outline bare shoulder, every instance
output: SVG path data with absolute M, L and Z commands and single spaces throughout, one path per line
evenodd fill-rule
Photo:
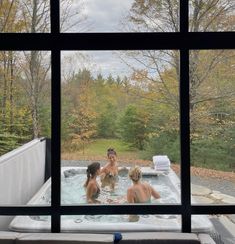
M 142 183 L 145 187 L 150 188 L 151 188 L 151 186 L 148 182 L 145 181 Z
M 133 187 L 132 186 L 127 189 L 127 193 L 131 194 L 132 192 L 133 194 Z
M 87 188 L 89 188 L 97 185 L 96 184 L 94 181 L 90 181 L 87 186 Z

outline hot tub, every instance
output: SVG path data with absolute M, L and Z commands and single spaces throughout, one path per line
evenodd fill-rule
M 181 232 L 181 219 L 180 215 L 139 215 L 135 222 L 129 222 L 129 215 L 81 215 L 77 216 L 61 216 L 61 232 L 78 232 L 107 233 L 120 231 L 121 232 L 131 232 L 140 231 L 144 232 L 153 231 L 168 231 Z M 148 182 L 160 193 L 161 197 L 159 200 L 153 200 L 152 203 L 157 204 L 180 204 L 180 182 L 178 177 L 171 169 L 167 172 L 158 172 L 148 167 L 142 167 L 143 180 Z M 86 167 L 61 167 L 62 179 L 61 194 L 62 204 L 83 204 L 86 202 L 85 191 L 83 187 L 86 177 Z M 50 232 L 50 217 L 42 216 L 16 216 L 10 224 L 9 229 L 14 231 L 23 232 Z M 119 180 L 113 192 L 106 188 L 102 189 L 99 199 L 102 203 L 116 203 L 125 204 L 126 190 L 131 183 L 126 173 L 119 175 Z M 29 201 L 28 205 L 43 205 L 50 204 L 51 181 L 49 179 L 41 188 L 35 196 Z M 207 216 L 202 215 L 192 216 L 192 231 L 208 233 L 212 232 L 213 226 Z

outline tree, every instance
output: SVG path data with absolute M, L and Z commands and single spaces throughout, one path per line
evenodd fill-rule
M 41 111 L 41 100 L 46 92 L 50 88 L 48 75 L 50 70 L 50 58 L 48 53 L 47 53 L 34 50 L 29 52 L 24 52 L 25 56 L 25 64 L 21 66 L 24 71 L 24 77 L 23 82 L 25 90 L 28 96 L 31 111 L 33 127 L 33 137 L 35 138 L 39 137 L 41 133 L 40 122 L 40 116 L 39 111 Z M 50 32 L 50 1 L 32 0 L 23 0 L 21 3 L 21 14 L 24 20 L 25 32 L 35 33 L 42 32 Z M 84 19 L 79 16 L 75 21 L 74 17 L 79 13 L 73 11 L 72 6 L 74 1 L 72 0 L 67 1 L 63 0 L 61 2 L 61 31 L 65 31 L 69 30 L 73 26 L 77 24 L 81 24 Z
M 90 139 L 96 135 L 96 120 L 97 114 L 95 110 L 95 103 L 93 89 L 92 91 L 93 81 L 90 71 L 85 69 L 83 70 L 79 70 L 77 74 L 75 74 L 74 78 L 64 85 L 63 92 L 63 109 L 62 124 L 66 124 L 67 126 L 64 125 L 63 130 L 64 140 L 68 142 L 71 150 L 78 149 L 82 148 L 83 152 L 85 146 L 90 140 Z
M 144 144 L 148 139 L 148 133 L 150 129 L 149 124 L 150 120 L 149 116 L 146 112 L 142 110 L 138 110 L 136 106 L 132 105 L 129 105 L 125 110 L 123 115 L 121 119 L 120 120 L 120 130 L 122 138 L 127 142 L 132 144 L 134 146 L 141 150 L 145 149 L 144 148 Z
M 189 68 L 190 80 L 190 117 L 191 143 L 193 150 L 193 160 L 204 155 L 194 148 L 194 144 L 198 147 L 206 148 L 205 144 L 210 145 L 214 144 L 202 137 L 208 137 L 212 140 L 217 140 L 219 133 L 222 140 L 229 141 L 227 136 L 232 134 L 227 132 L 233 127 L 234 119 L 231 115 L 231 107 L 235 100 L 234 71 L 233 64 L 235 60 L 234 52 L 231 50 L 195 50 L 190 52 L 190 64 Z M 173 118 L 179 113 L 179 98 L 178 94 L 180 75 L 180 68 L 179 52 L 172 50 L 149 50 L 141 51 L 129 52 L 121 57 L 133 71 L 132 83 L 127 86 L 128 93 L 139 98 L 155 102 L 156 106 L 160 105 L 167 106 L 164 113 L 172 112 L 172 119 L 165 121 L 165 127 L 174 122 Z M 167 1 L 155 0 L 135 0 L 132 5 L 124 27 L 132 31 L 175 32 L 179 32 L 179 1 L 171 0 Z M 197 0 L 191 0 L 189 8 L 189 31 L 203 32 L 206 31 L 234 31 L 235 25 L 235 17 L 234 12 L 235 2 L 227 0 L 213 0 L 209 1 Z M 134 83 L 137 89 L 129 89 Z M 140 88 L 148 92 L 142 93 L 139 88 Z M 223 151 L 223 155 L 228 155 L 228 152 Z M 231 144 L 226 147 L 231 148 Z
M 158 51 L 148 50 L 146 51 L 129 52 L 127 57 L 130 57 L 138 63 L 138 67 L 134 67 L 133 64 L 128 63 L 136 76 L 149 83 L 155 90 L 155 94 L 162 94 L 162 97 L 156 96 L 156 102 L 166 103 L 173 108 L 179 110 L 179 101 L 177 89 L 171 89 L 175 84 L 179 88 L 180 70 L 179 66 L 180 62 L 179 57 L 179 52 L 172 50 L 166 50 Z M 165 1 L 157 0 L 150 0 L 146 1 L 140 0 L 135 0 L 132 5 L 130 12 L 126 19 L 131 24 L 125 26 L 136 31 L 141 30 L 159 32 L 179 32 L 179 8 L 178 1 L 174 0 Z M 201 102 L 219 100 L 218 96 L 214 96 L 211 94 L 203 94 L 199 92 L 207 85 L 208 78 L 215 70 L 223 60 L 227 60 L 234 57 L 232 54 L 223 50 L 205 51 L 196 50 L 190 52 L 190 65 L 189 69 L 190 75 L 190 102 L 191 124 L 196 125 L 195 121 L 197 108 Z M 227 0 L 218 1 L 218 0 L 205 1 L 199 0 L 192 0 L 190 6 L 190 31 L 229 31 L 234 30 L 235 23 L 234 12 L 235 2 Z M 173 84 L 169 84 L 168 76 L 162 74 L 171 72 L 175 76 L 171 80 Z M 220 97 L 233 96 L 233 92 L 227 90 Z M 192 126 L 192 134 L 196 128 Z M 122 58 L 128 62 L 124 55 Z M 204 60 L 203 65 L 201 60 Z
M 97 116 L 97 136 L 103 138 L 113 138 L 117 137 L 117 121 L 118 117 L 117 112 L 117 107 L 110 102 L 108 100 L 103 106 L 99 106 L 99 113 Z

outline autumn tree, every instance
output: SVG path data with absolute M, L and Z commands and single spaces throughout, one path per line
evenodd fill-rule
M 28 139 L 30 131 L 25 128 L 29 125 L 28 112 L 27 108 L 22 108 L 18 98 L 22 97 L 22 90 L 19 85 L 19 66 L 18 62 L 19 58 L 19 52 L 11 51 L 2 51 L 0 54 L 0 93 L 1 105 L 0 124 L 1 130 L 0 135 L 1 153 L 12 150 L 18 145 Z M 19 10 L 19 1 L 15 0 L 4 0 L 0 2 L 0 32 L 8 33 L 15 32 L 22 32 L 24 28 L 23 22 L 19 15 L 18 8 Z
M 173 68 L 175 77 L 173 83 L 179 85 L 180 73 L 179 64 L 180 66 L 179 52 L 169 50 L 156 51 L 148 50 L 146 51 L 131 52 L 127 54 L 140 64 L 137 68 L 132 65 L 133 73 L 149 83 L 161 83 L 161 85 L 154 85 L 156 90 L 156 94 L 162 94 L 161 102 L 167 102 L 169 106 L 173 107 L 179 111 L 179 101 L 176 89 L 172 90 L 168 81 L 168 76 L 162 75 Z M 135 0 L 132 5 L 129 15 L 127 16 L 127 20 L 130 24 L 125 27 L 136 31 L 141 30 L 157 32 L 179 32 L 179 2 L 175 0 L 166 1 L 154 0 L 149 1 Z M 194 119 L 195 111 L 201 102 L 206 100 L 211 101 L 213 98 L 212 94 L 203 94 L 198 91 L 204 88 L 211 73 L 215 71 L 218 66 L 223 60 L 227 60 L 234 57 L 232 54 L 223 50 L 211 51 L 203 51 L 197 50 L 190 52 L 190 65 L 189 69 L 190 75 L 190 101 L 191 123 L 195 125 Z M 235 29 L 234 24 L 235 20 L 234 13 L 235 2 L 227 0 L 220 1 L 214 0 L 210 1 L 196 0 L 190 1 L 190 31 L 231 31 Z M 223 93 L 220 97 L 232 95 L 230 91 L 226 90 L 227 94 Z M 192 134 L 194 131 L 194 126 L 192 126 Z M 218 96 L 213 97 L 218 101 Z M 204 59 L 203 66 L 201 60 Z M 157 75 L 152 75 L 154 73 Z
M 84 151 L 85 146 L 96 133 L 96 117 L 97 115 L 94 106 L 95 103 L 94 94 L 92 90 L 93 80 L 90 71 L 86 70 L 79 70 L 72 80 L 64 86 L 63 93 L 63 104 L 66 105 L 63 109 L 63 121 L 67 124 L 67 128 L 64 128 L 67 132 L 68 135 L 64 137 L 68 144 L 69 142 L 70 150 L 81 149 Z
M 24 52 L 25 56 L 25 64 L 21 67 L 24 71 L 25 77 L 24 81 L 24 86 L 29 99 L 31 109 L 33 133 L 33 137 L 36 138 L 40 136 L 40 119 L 41 115 L 39 114 L 41 102 L 40 101 L 45 93 L 50 89 L 49 81 L 48 77 L 50 69 L 50 54 L 34 50 L 29 52 Z M 30 33 L 49 32 L 50 30 L 50 1 L 32 0 L 23 0 L 21 3 L 21 13 L 24 19 L 25 31 Z M 62 0 L 61 3 L 61 31 L 67 31 L 75 25 L 79 25 L 83 22 L 84 18 L 80 16 L 81 11 L 79 8 L 78 12 L 74 12 L 73 6 L 74 2 L 73 0 L 66 1 Z M 74 19 L 76 15 L 77 19 Z
M 220 114 L 226 114 L 226 106 L 231 107 L 227 104 L 233 103 L 234 99 L 233 72 L 232 64 L 234 60 L 234 52 L 223 50 L 195 50 L 190 52 L 190 64 L 189 68 L 190 80 L 190 112 L 191 142 L 192 144 L 208 134 L 212 134 L 222 130 L 226 126 L 221 126 L 220 122 L 215 120 L 215 110 L 220 110 Z M 179 52 L 172 50 L 148 50 L 144 51 L 129 52 L 126 56 L 122 55 L 122 59 L 132 68 L 136 83 L 141 83 L 146 85 L 148 92 L 145 97 L 136 89 L 133 94 L 148 100 L 155 98 L 156 104 L 168 104 L 168 108 L 175 109 L 174 115 L 179 112 L 179 104 L 178 91 L 180 76 L 180 68 Z M 124 29 L 131 31 L 172 32 L 179 32 L 179 1 L 171 0 L 167 1 L 155 0 L 135 0 L 126 19 Z M 189 31 L 195 32 L 214 31 L 234 31 L 235 25 L 235 17 L 234 12 L 235 2 L 228 0 L 217 1 L 217 0 L 206 1 L 202 0 L 191 0 L 189 3 Z M 228 124 L 233 122 L 232 116 L 224 116 L 228 119 L 226 130 L 232 127 Z M 226 72 L 228 77 L 221 79 L 221 75 L 217 72 Z M 229 64 L 226 68 L 225 63 Z M 134 90 L 129 89 L 129 92 Z M 132 65 L 136 63 L 139 65 Z M 132 59 L 133 61 L 127 62 Z M 211 126 L 210 130 L 207 129 Z

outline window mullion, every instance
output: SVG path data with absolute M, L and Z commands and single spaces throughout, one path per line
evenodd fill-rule
M 190 174 L 190 105 L 189 107 L 190 100 L 189 91 L 190 93 L 189 80 L 189 50 L 183 46 L 180 51 L 180 134 L 181 156 L 181 203 L 183 208 L 182 217 L 182 232 L 191 232 L 191 190 L 190 183 L 191 185 Z M 181 37 L 184 37 L 184 39 L 187 39 L 188 32 L 189 22 L 189 5 L 188 0 L 180 0 L 180 31 Z
M 181 50 L 180 53 L 180 112 L 180 130 L 181 160 L 181 203 L 183 208 L 182 217 L 182 232 L 191 232 L 191 190 L 190 183 L 191 185 L 190 174 L 190 118 L 189 98 L 190 100 L 189 91 L 189 50 Z
M 51 222 L 52 228 L 52 232 L 60 232 L 60 213 L 61 191 L 61 172 L 60 174 L 61 166 L 61 145 L 60 147 L 61 129 L 60 127 L 61 123 L 61 117 L 60 110 L 61 98 L 60 75 L 60 50 L 52 50 L 52 130 L 51 128 L 52 134 L 51 147 L 52 155 L 51 153 L 52 158 L 51 163 L 52 161 L 51 170 L 51 196 L 52 218 Z
M 51 54 L 52 76 L 51 78 L 52 80 L 52 126 L 51 130 L 52 132 L 51 149 L 52 153 L 51 178 L 51 205 L 52 209 L 51 222 L 51 232 L 57 233 L 60 232 L 60 219 L 61 189 L 61 172 L 60 174 L 61 166 L 61 147 L 60 143 L 61 135 L 61 81 L 60 83 L 61 78 L 60 55 L 60 51 L 59 47 L 54 44 Z M 56 40 L 59 36 L 60 28 L 60 0 L 50 0 L 51 14 L 51 37 Z

